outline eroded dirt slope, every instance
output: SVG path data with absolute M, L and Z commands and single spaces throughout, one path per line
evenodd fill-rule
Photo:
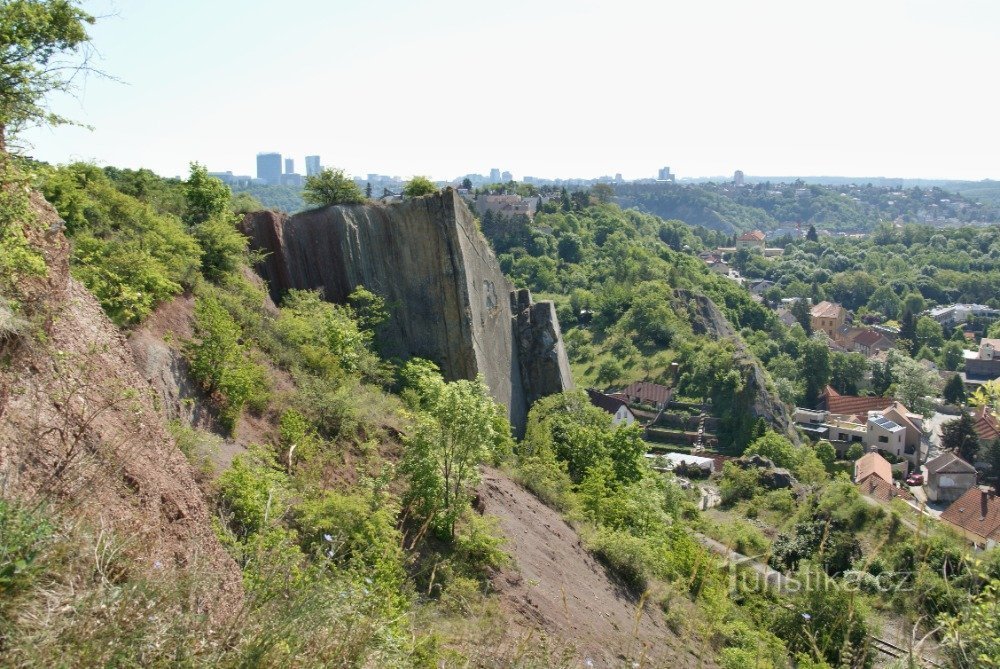
M 29 502 L 46 500 L 62 513 L 75 515 L 93 528 L 119 540 L 130 571 L 177 570 L 208 577 L 209 583 L 196 606 L 222 614 L 235 610 L 242 600 L 241 573 L 213 533 L 209 510 L 194 481 L 190 465 L 167 432 L 150 385 L 137 371 L 125 338 L 107 318 L 96 300 L 84 287 L 68 276 L 68 246 L 61 233 L 40 235 L 34 241 L 45 250 L 49 271 L 47 279 L 32 288 L 32 298 L 46 316 L 45 335 L 32 335 L 8 345 L 9 364 L 0 369 L 0 494 Z M 32 202 L 41 221 L 46 224 L 59 219 L 57 213 L 37 195 Z
M 711 658 L 698 659 L 698 640 L 680 637 L 666 625 L 660 612 L 650 605 L 640 609 L 635 598 L 585 550 L 577 533 L 558 513 L 497 470 L 485 469 L 479 492 L 482 512 L 496 517 L 507 540 L 505 550 L 514 557 L 515 565 L 494 577 L 493 584 L 501 596 L 513 624 L 521 628 L 513 633 L 541 628 L 556 642 L 576 649 L 578 667 L 714 667 Z

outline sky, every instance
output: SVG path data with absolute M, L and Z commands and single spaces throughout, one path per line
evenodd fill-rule
M 732 1 L 710 0 L 506 0 L 502 2 L 440 0 L 85 0 L 82 6 L 100 17 L 91 30 L 97 67 L 115 79 L 88 76 L 74 97 L 52 97 L 52 109 L 90 126 L 35 129 L 24 134 L 32 156 L 55 163 L 83 160 L 122 167 L 146 167 L 166 176 L 185 175 L 192 160 L 212 170 L 255 175 L 256 152 L 276 151 L 296 160 L 296 171 L 304 172 L 304 155 L 319 154 L 324 164 L 355 174 L 426 175 L 438 180 L 500 168 L 520 177 L 592 177 L 622 173 L 626 179 L 650 177 L 665 165 L 680 177 L 730 175 L 739 168 L 749 175 L 825 175 L 971 179 L 1000 178 L 1000 89 L 996 84 L 1000 53 L 1000 3 L 994 0 Z

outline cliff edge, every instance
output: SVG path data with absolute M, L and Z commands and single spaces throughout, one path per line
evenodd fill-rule
M 422 357 L 436 362 L 447 379 L 471 379 L 481 373 L 494 398 L 505 405 L 515 433 L 522 433 L 529 405 L 539 397 L 572 388 L 572 378 L 552 302 L 533 302 L 527 290 L 515 291 L 478 229 L 470 211 L 453 190 L 391 204 L 336 205 L 288 216 L 273 212 L 258 212 L 247 215 L 242 225 L 253 249 L 268 253 L 256 269 L 267 281 L 274 301 L 289 289 L 320 289 L 325 299 L 342 303 L 359 284 L 383 297 L 390 308 L 390 320 L 380 328 L 379 345 L 385 358 Z

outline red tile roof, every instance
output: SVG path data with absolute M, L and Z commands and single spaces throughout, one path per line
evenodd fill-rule
M 857 396 L 841 395 L 828 385 L 820 397 L 820 405 L 833 414 L 854 415 L 860 414 L 866 415 L 868 411 L 883 411 L 893 403 L 893 398 L 874 396 Z
M 765 234 L 759 230 L 755 230 L 743 234 L 737 239 L 740 241 L 765 241 Z
M 910 501 L 914 499 L 911 493 L 905 488 L 899 487 L 890 482 L 885 481 L 876 474 L 872 474 L 867 477 L 856 484 L 856 486 L 861 493 L 867 496 L 884 502 L 888 502 L 897 498 Z
M 644 404 L 654 405 L 658 406 L 669 401 L 671 395 L 671 391 L 669 387 L 662 385 L 644 381 L 633 383 L 621 391 L 624 395 L 628 396 L 631 400 Z
M 975 421 L 975 429 L 981 442 L 989 442 L 994 440 L 1000 438 L 1000 421 L 988 407 L 983 406 L 976 409 L 973 415 Z
M 892 483 L 892 471 L 891 464 L 883 457 L 876 452 L 870 452 L 865 454 L 855 462 L 854 468 L 855 474 L 855 481 L 860 482 L 872 476 L 876 476 L 884 481 Z
M 985 539 L 993 539 L 1000 540 L 1000 501 L 993 492 L 985 492 L 982 488 L 972 487 L 953 503 L 941 514 L 940 518 L 956 526 Z

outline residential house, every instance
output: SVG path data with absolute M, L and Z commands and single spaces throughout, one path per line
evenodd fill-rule
M 846 310 L 838 304 L 827 301 L 822 301 L 812 307 L 810 312 L 812 329 L 814 332 L 819 331 L 825 332 L 831 340 L 836 340 L 836 331 L 845 324 L 847 315 Z
M 626 400 L 621 398 L 612 396 L 593 389 L 587 389 L 587 391 L 591 404 L 603 410 L 612 415 L 612 423 L 615 425 L 631 425 L 636 422 L 636 417 L 629 407 Z
M 776 309 L 776 314 L 779 320 L 787 327 L 792 327 L 798 321 L 789 309 L 783 306 Z
M 880 351 L 887 351 L 893 348 L 893 342 L 884 334 L 872 329 L 865 329 L 854 336 L 852 343 L 853 350 L 861 353 L 867 357 L 873 356 Z
M 723 276 L 729 276 L 731 269 L 728 264 L 721 260 L 711 262 L 707 262 L 706 265 L 714 272 Z
M 749 250 L 758 250 L 763 253 L 766 246 L 766 237 L 764 233 L 759 230 L 755 230 L 741 235 L 736 239 L 735 249 L 738 250 L 745 248 Z
M 907 489 L 896 485 L 892 476 L 892 465 L 874 450 L 864 455 L 855 462 L 854 475 L 855 485 L 862 494 L 879 501 L 888 502 L 898 498 L 910 502 L 913 498 Z
M 968 390 L 973 391 L 986 382 L 1000 377 L 1000 339 L 990 338 L 982 338 L 978 351 L 965 351 L 965 371 L 960 374 Z
M 876 476 L 886 481 L 892 482 L 892 469 L 890 463 L 876 451 L 870 451 L 856 460 L 854 464 L 854 478 L 855 482 L 860 482 L 871 476 Z
M 766 291 L 776 284 L 770 280 L 761 279 L 752 282 L 749 287 L 749 291 L 754 295 L 762 297 Z
M 654 407 L 658 409 L 665 407 L 670 400 L 672 395 L 672 390 L 668 387 L 663 385 L 645 381 L 642 381 L 633 383 L 620 392 L 631 404 L 640 404 Z
M 976 485 L 976 471 L 974 467 L 954 453 L 948 451 L 931 460 L 925 465 L 926 475 L 925 486 L 927 497 L 930 501 L 936 501 L 951 502 L 958 499 L 968 490 Z
M 920 451 L 923 437 L 923 416 L 909 411 L 902 403 L 896 401 L 880 412 L 882 416 L 902 426 L 905 430 L 904 443 L 904 455 L 912 460 L 914 455 L 918 456 L 916 465 L 922 456 Z
M 970 487 L 941 514 L 940 519 L 950 525 L 972 543 L 981 548 L 990 549 L 1000 545 L 1000 503 L 993 489 L 984 487 Z

